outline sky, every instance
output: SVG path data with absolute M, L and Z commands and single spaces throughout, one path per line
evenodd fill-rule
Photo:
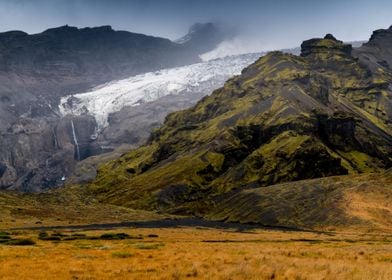
M 110 25 L 117 30 L 124 30 L 168 38 L 173 40 L 185 35 L 190 25 L 196 22 L 218 22 L 235 28 L 238 32 L 238 36 L 230 42 L 226 42 L 222 47 L 236 52 L 259 51 L 286 48 L 299 46 L 302 41 L 310 38 L 323 36 L 327 33 L 332 33 L 339 39 L 346 41 L 367 40 L 374 29 L 387 28 L 392 24 L 392 1 L 388 0 L 0 0 L 0 31 L 21 30 L 30 33 L 39 33 L 46 29 L 67 24 L 79 27 Z

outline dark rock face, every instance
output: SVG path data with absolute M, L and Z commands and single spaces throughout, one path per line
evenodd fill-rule
M 354 147 L 357 145 L 355 137 L 356 122 L 354 118 L 350 115 L 338 115 L 332 116 L 322 115 L 318 117 L 319 125 L 318 123 L 320 137 L 324 139 L 329 145 L 339 149 L 343 151 L 349 150 L 350 147 Z
M 49 120 L 21 119 L 9 127 L 6 132 L 1 135 L 0 144 L 0 158 L 2 174 L 0 177 L 0 188 L 11 188 L 26 191 L 36 191 L 62 185 L 65 177 L 72 173 L 75 163 L 89 156 L 100 153 L 99 148 L 95 146 L 94 139 L 96 123 L 92 117 L 79 117 L 67 118 L 69 117 L 58 120 Z

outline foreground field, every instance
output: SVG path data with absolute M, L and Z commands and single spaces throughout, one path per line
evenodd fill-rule
M 83 231 L 67 230 L 56 231 L 20 230 L 8 231 L 10 238 L 15 239 L 29 238 L 37 244 L 28 246 L 0 245 L 0 279 L 61 279 L 392 279 L 392 235 L 297 232 L 255 229 L 243 231 L 233 228 L 217 229 L 198 227 L 178 227 L 174 228 L 130 228 Z

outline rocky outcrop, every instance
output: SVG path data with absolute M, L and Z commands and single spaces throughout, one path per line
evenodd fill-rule
M 331 56 L 335 55 L 340 56 L 351 56 L 352 46 L 349 44 L 343 44 L 343 42 L 338 40 L 331 34 L 327 34 L 323 39 L 312 39 L 305 41 L 301 44 L 301 56 L 305 57 L 308 56 L 312 56 L 316 57 L 323 54 Z

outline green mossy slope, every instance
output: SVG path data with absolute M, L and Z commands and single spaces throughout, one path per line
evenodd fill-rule
M 350 54 L 352 48 L 328 35 L 325 39 L 314 39 L 303 43 L 301 57 L 273 51 L 243 70 L 241 75 L 228 80 L 224 87 L 215 91 L 190 109 L 170 114 L 162 127 L 155 131 L 146 145 L 130 152 L 115 160 L 101 166 L 97 179 L 86 188 L 101 201 L 134 208 L 163 211 L 168 213 L 202 215 L 208 213 L 219 199 L 242 189 L 267 186 L 279 183 L 320 177 L 378 171 L 390 167 L 392 163 L 392 97 L 389 87 L 391 76 L 386 71 L 373 71 Z

